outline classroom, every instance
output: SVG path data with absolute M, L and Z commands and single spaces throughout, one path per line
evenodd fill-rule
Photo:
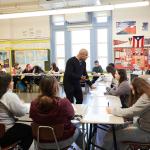
M 85 150 L 150 150 L 150 46 L 150 0 L 8 0 L 0 0 L 0 104 L 0 150 L 7 150 Z

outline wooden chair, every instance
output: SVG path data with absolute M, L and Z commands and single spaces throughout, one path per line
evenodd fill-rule
M 6 147 L 1 147 L 1 150 L 9 150 L 16 149 L 17 150 L 18 145 L 17 141 L 16 143 L 14 143 Z M 0 123 L 0 139 L 4 136 L 5 132 L 5 125 L 2 123 Z
M 128 146 L 127 150 L 150 150 L 150 143 L 134 142 L 135 141 L 123 141 L 123 143 L 128 145 Z
M 48 125 L 40 125 L 36 123 L 32 123 L 31 125 L 32 129 L 33 137 L 35 139 L 34 143 L 35 147 L 35 149 L 39 150 L 40 149 L 51 149 L 47 147 L 49 146 L 47 146 L 45 147 L 40 144 L 44 143 L 48 144 L 55 143 L 56 147 L 53 149 L 58 150 L 67 150 L 69 146 L 64 147 L 66 148 L 61 149 L 59 145 L 58 141 L 62 138 L 64 130 L 64 124 Z

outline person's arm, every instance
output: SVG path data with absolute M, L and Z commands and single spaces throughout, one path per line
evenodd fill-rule
M 64 101 L 63 105 L 65 106 L 63 107 L 64 109 L 65 114 L 70 121 L 74 116 L 75 114 L 73 107 L 71 103 L 68 99 L 64 99 L 63 101 Z
M 118 116 L 127 117 L 127 118 L 129 117 L 140 116 L 144 111 L 150 107 L 150 98 L 145 94 L 143 94 L 137 101 L 135 104 L 128 108 L 113 108 L 112 110 L 112 114 Z
M 115 87 L 110 89 L 110 91 L 108 93 L 111 95 L 118 96 L 125 95 L 129 94 L 127 95 L 131 94 L 129 93 L 130 89 L 130 87 L 128 83 L 126 82 L 122 82 L 117 88 Z
M 89 79 L 89 77 L 87 73 L 86 67 L 86 63 L 84 61 L 83 64 L 83 76 L 87 77 L 86 78 L 85 82 L 92 88 L 93 88 L 92 85 L 92 83 Z
M 28 109 L 26 105 L 23 104 L 25 103 L 21 100 L 19 98 L 15 93 L 8 93 L 8 95 L 6 97 L 6 101 L 4 103 L 6 106 L 14 116 L 19 117 L 25 115 L 28 111 Z
M 71 60 L 68 60 L 66 66 L 66 74 L 67 74 L 69 78 L 73 80 L 74 79 L 78 79 L 78 80 L 82 77 L 78 74 L 73 72 L 75 71 L 72 69 L 74 69 L 74 65 L 77 65 L 73 63 L 76 63 Z

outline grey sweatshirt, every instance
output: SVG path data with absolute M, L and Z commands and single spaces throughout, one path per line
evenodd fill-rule
M 128 108 L 113 108 L 112 113 L 113 114 L 117 116 L 120 116 L 128 118 L 132 118 L 136 116 L 138 116 L 139 117 L 138 122 L 140 128 L 146 131 L 150 132 L 150 98 L 145 94 L 143 94 L 137 101 L 135 104 Z
M 130 85 L 128 81 L 122 81 L 124 82 L 120 83 L 118 87 L 110 89 L 110 92 L 109 90 L 108 94 L 117 96 L 126 95 L 130 95 L 130 89 L 131 91 Z

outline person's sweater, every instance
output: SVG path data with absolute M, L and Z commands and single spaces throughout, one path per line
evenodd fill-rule
M 40 111 L 39 106 L 38 99 L 35 99 L 35 100 L 31 102 L 30 113 L 30 119 L 31 117 L 33 121 L 39 124 L 45 125 L 46 124 L 58 124 L 63 123 L 64 125 L 64 132 L 63 136 L 61 140 L 62 140 L 66 139 L 70 137 L 74 134 L 75 128 L 73 124 L 71 123 L 71 119 L 73 119 L 74 115 L 74 110 L 72 106 L 72 105 L 68 99 L 64 98 L 65 99 L 59 98 L 55 98 L 53 101 L 53 105 L 56 107 L 54 107 L 47 112 L 45 113 L 41 112 L 41 109 Z
M 14 93 L 13 94 L 12 90 L 8 90 L 2 97 L 0 100 L 0 122 L 5 124 L 6 128 L 6 130 L 12 127 L 15 123 L 15 118 L 13 117 L 17 116 L 15 117 L 20 117 L 26 114 L 28 110 L 26 105 L 24 105 L 23 101 L 20 100 L 18 96 Z
M 145 94 L 143 94 L 137 101 L 135 104 L 128 108 L 113 108 L 112 113 L 113 115 L 120 116 L 127 118 L 132 118 L 136 116 L 140 118 L 138 120 L 137 124 L 138 123 L 140 128 L 146 131 L 150 132 L 150 98 Z
M 126 95 L 130 95 L 130 91 L 131 91 L 130 85 L 128 81 L 124 81 L 122 82 L 117 86 L 119 87 L 115 87 L 109 90 L 107 94 L 113 95 L 116 96 Z

